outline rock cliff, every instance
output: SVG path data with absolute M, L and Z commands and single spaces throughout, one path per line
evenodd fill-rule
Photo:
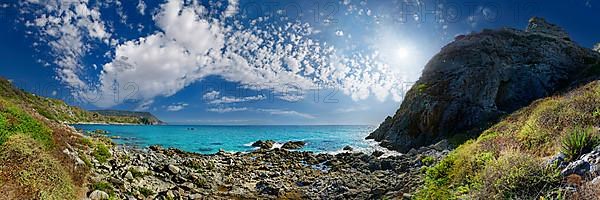
M 402 104 L 393 117 L 389 117 L 366 139 L 374 139 L 387 148 L 405 152 L 413 148 L 433 143 L 445 138 L 449 138 L 457 134 L 476 134 L 504 115 L 508 114 L 540 98 L 548 96 L 562 90 L 591 73 L 597 73 L 600 56 L 597 52 L 581 47 L 572 41 L 563 29 L 540 18 L 532 18 L 525 31 L 507 28 L 495 30 L 484 30 L 479 33 L 457 36 L 454 41 L 444 47 L 426 65 L 420 78 L 408 92 Z

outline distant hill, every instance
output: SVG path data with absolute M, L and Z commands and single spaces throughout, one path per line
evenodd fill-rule
M 149 112 L 124 111 L 122 110 L 90 110 L 90 112 L 98 113 L 99 114 L 104 116 L 117 117 L 135 117 L 140 119 L 143 123 L 144 124 L 154 124 L 152 125 L 161 124 L 166 124 L 160 120 L 152 114 Z
M 16 104 L 33 109 L 48 119 L 55 121 L 67 123 L 85 123 L 132 124 L 162 124 L 164 123 L 151 114 L 146 112 L 111 111 L 102 111 L 90 112 L 75 106 L 70 106 L 61 100 L 44 97 L 23 91 L 23 90 L 15 87 L 7 80 L 3 78 L 0 78 L 0 99 L 6 100 Z

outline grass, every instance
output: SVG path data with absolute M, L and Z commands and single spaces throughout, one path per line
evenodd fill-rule
M 109 148 L 102 142 L 96 142 L 95 148 L 94 149 L 92 153 L 92 156 L 101 163 L 103 163 L 107 162 L 108 159 L 112 157 L 110 153 Z
M 90 190 L 93 191 L 98 190 L 103 191 L 109 194 L 109 196 L 113 197 L 115 196 L 114 189 L 114 188 L 112 184 L 104 181 L 100 181 L 102 182 L 97 182 L 93 184 L 90 186 Z
M 49 148 L 53 146 L 52 136 L 52 132 L 49 128 L 26 113 L 21 109 L 15 105 L 7 101 L 0 99 L 0 145 L 4 143 L 11 136 L 15 134 L 24 134 L 41 143 L 44 147 Z
M 75 193 L 74 186 L 67 172 L 62 167 L 59 161 L 54 158 L 46 152 L 41 144 L 29 136 L 22 134 L 14 134 L 8 138 L 2 145 L 0 149 L 0 167 L 3 175 L 2 177 L 10 180 L 2 180 L 3 182 L 16 181 L 22 188 L 17 192 L 28 193 L 36 199 L 75 199 Z
M 149 197 L 155 194 L 154 193 L 152 190 L 151 190 L 147 188 L 141 187 L 137 189 L 139 190 L 138 191 L 145 197 Z
M 599 110 L 600 106 L 600 81 L 595 81 L 561 96 L 551 97 L 536 101 L 529 106 L 517 111 L 482 133 L 479 137 L 468 141 L 464 143 L 435 165 L 427 168 L 424 179 L 424 185 L 415 195 L 415 199 L 474 199 L 486 197 L 500 199 L 509 199 L 513 198 L 526 199 L 554 198 L 563 194 L 556 190 L 561 181 L 556 168 L 546 167 L 543 163 L 550 157 L 562 152 L 569 155 L 572 160 L 598 144 L 590 129 L 581 129 L 575 127 L 591 127 L 600 124 Z
M 577 127 L 572 130 L 572 132 L 564 137 L 562 141 L 562 147 L 561 152 L 565 154 L 567 161 L 571 161 L 576 159 L 580 156 L 593 150 L 593 148 L 600 144 L 600 139 L 596 133 L 595 135 L 593 128 L 585 128 L 587 129 Z

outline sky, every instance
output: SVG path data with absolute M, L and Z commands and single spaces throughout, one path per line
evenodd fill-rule
M 119 109 L 151 112 L 164 121 L 174 124 L 348 124 L 375 125 L 397 110 L 406 92 L 418 78 L 427 61 L 458 35 L 478 32 L 485 28 L 512 27 L 524 30 L 530 17 L 539 16 L 564 28 L 577 43 L 590 48 L 600 41 L 600 0 L 553 1 L 531 0 L 508 1 L 396 0 L 385 1 L 349 0 L 336 1 L 208 0 L 0 0 L 0 75 L 10 80 L 19 87 L 39 95 L 60 99 L 86 109 Z

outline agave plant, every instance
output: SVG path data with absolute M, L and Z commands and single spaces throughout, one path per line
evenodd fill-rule
M 561 152 L 565 155 L 568 161 L 571 161 L 576 159 L 583 154 L 590 152 L 594 147 L 598 145 L 600 141 L 598 136 L 595 132 L 593 128 L 583 128 L 577 127 L 572 130 L 562 141 L 562 148 Z

